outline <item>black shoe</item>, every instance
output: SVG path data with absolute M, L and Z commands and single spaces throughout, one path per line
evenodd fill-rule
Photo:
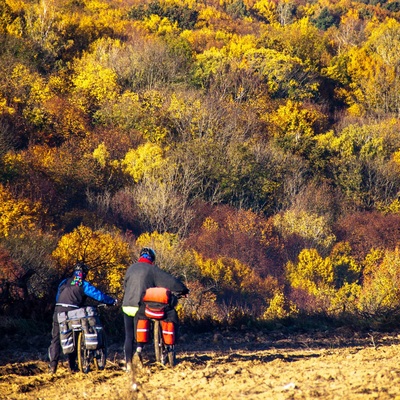
M 51 364 L 48 365 L 49 371 L 51 374 L 55 374 L 57 370 L 57 365 Z
M 72 374 L 73 373 L 79 372 L 79 369 L 77 365 L 75 363 L 74 365 L 70 366 L 72 365 L 69 365 L 69 370 Z

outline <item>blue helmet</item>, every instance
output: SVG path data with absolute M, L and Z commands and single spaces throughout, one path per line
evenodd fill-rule
M 156 255 L 155 251 L 151 248 L 145 247 L 146 248 L 142 248 L 142 249 L 140 252 L 140 257 L 144 257 L 148 258 L 151 262 L 155 262 L 156 256 Z
M 80 271 L 86 276 L 89 271 L 89 267 L 85 264 L 83 262 L 79 262 L 75 265 L 74 270 L 75 271 Z

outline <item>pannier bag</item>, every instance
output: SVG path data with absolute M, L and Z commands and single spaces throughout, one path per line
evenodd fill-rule
M 150 307 L 150 305 L 146 304 L 145 309 L 145 315 L 147 318 L 154 319 L 163 319 L 165 316 L 165 305 L 163 305 L 155 307 Z
M 88 330 L 84 331 L 84 335 L 85 345 L 87 349 L 92 350 L 96 350 L 99 346 L 98 336 L 99 336 L 97 331 L 94 327 L 89 327 Z
M 166 288 L 158 287 L 153 287 L 147 289 L 142 299 L 145 304 L 145 314 L 147 318 L 154 319 L 163 319 L 165 316 L 165 309 L 171 303 L 172 294 L 170 290 Z
M 84 338 L 86 348 L 90 350 L 95 350 L 104 347 L 103 338 L 102 326 L 98 312 L 96 308 L 91 306 L 88 306 L 77 309 L 71 310 L 67 312 L 62 312 L 58 314 L 58 320 L 60 328 L 60 340 L 62 349 L 64 354 L 68 354 L 74 352 L 74 347 L 73 332 L 83 330 Z
M 103 329 L 97 309 L 94 307 L 89 306 L 85 308 L 87 319 L 87 325 L 84 330 L 85 343 L 86 347 L 91 350 L 95 350 L 103 347 L 103 340 L 102 329 Z
M 60 337 L 60 341 L 63 353 L 64 354 L 69 354 L 73 352 L 74 350 L 73 331 L 70 327 L 68 323 L 67 313 L 63 312 L 62 312 L 57 315 L 59 326 Z
M 70 327 L 70 329 L 74 330 L 78 330 L 82 329 L 82 323 L 85 319 L 86 317 L 86 313 L 85 308 L 79 308 L 77 309 L 71 310 L 67 312 L 68 318 L 68 323 Z
M 137 343 L 146 343 L 149 341 L 150 331 L 150 322 L 149 320 L 139 319 L 137 322 L 136 335 L 136 339 Z
M 142 299 L 144 302 L 157 303 L 165 304 L 169 304 L 171 297 L 171 292 L 169 289 L 160 287 L 152 287 L 147 289 Z
M 175 343 L 175 326 L 173 322 L 171 321 L 161 321 L 162 332 L 163 336 L 164 343 L 167 345 L 174 345 Z

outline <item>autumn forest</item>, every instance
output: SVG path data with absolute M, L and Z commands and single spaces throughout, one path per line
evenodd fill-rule
M 178 307 L 183 320 L 234 324 L 237 320 L 280 321 L 314 316 L 386 326 L 400 317 L 400 36 L 400 2 L 396 0 L 202 0 L 0 0 L 0 313 L 39 318 L 50 311 L 58 282 L 70 273 L 75 261 L 85 261 L 91 268 L 89 280 L 106 292 L 122 299 L 122 281 L 127 265 L 136 260 L 141 246 L 154 247 L 161 267 L 183 279 L 192 291 L 189 297 Z

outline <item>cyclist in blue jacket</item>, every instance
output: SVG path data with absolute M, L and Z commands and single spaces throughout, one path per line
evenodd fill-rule
M 117 305 L 117 300 L 103 293 L 85 279 L 89 270 L 88 266 L 83 263 L 77 263 L 71 277 L 65 279 L 59 284 L 56 296 L 56 302 L 53 317 L 52 334 L 52 338 L 48 353 L 50 362 L 49 367 L 51 373 L 56 373 L 58 363 L 60 356 L 60 333 L 58 319 L 58 313 L 65 312 L 84 306 L 85 300 L 89 297 L 102 303 L 113 305 Z M 78 370 L 76 363 L 77 354 L 76 350 L 72 353 L 68 354 L 69 360 L 69 368 L 72 373 Z

